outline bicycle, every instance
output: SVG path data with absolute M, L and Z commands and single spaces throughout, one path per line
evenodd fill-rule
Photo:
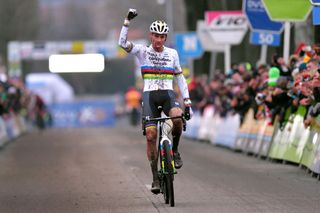
M 183 123 L 183 131 L 187 130 L 186 129 L 186 123 L 185 119 L 183 115 L 179 116 L 171 117 L 149 118 L 151 117 L 143 117 L 143 133 L 145 136 L 145 123 L 148 121 L 156 121 L 158 124 L 158 161 L 160 165 L 160 169 L 158 173 L 159 177 L 160 185 L 160 193 L 162 193 L 166 204 L 170 204 L 171 207 L 174 207 L 175 203 L 174 196 L 174 187 L 173 183 L 174 179 L 174 175 L 177 174 L 174 163 L 172 147 L 171 132 L 173 124 L 172 123 L 172 119 L 182 119 Z

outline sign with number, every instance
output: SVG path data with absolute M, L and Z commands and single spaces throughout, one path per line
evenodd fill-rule
M 175 34 L 175 38 L 176 48 L 178 52 L 180 57 L 185 58 L 197 58 L 202 56 L 203 52 L 203 50 L 200 42 L 195 32 L 188 32 L 184 33 L 177 33 Z
M 256 31 L 252 31 L 250 35 L 250 43 L 252 44 L 261 45 L 278 46 L 280 45 L 281 37 L 279 33 L 266 32 Z
M 243 0 L 243 9 L 249 21 L 249 24 L 252 31 L 250 35 L 250 44 L 261 45 L 280 46 L 280 34 L 283 30 L 283 23 L 281 22 L 272 21 L 269 17 L 267 12 L 264 7 L 262 0 Z
M 206 11 L 205 14 L 205 20 L 207 25 L 210 29 L 210 34 L 214 41 L 219 44 L 240 44 L 243 39 L 248 28 L 247 17 L 240 11 Z

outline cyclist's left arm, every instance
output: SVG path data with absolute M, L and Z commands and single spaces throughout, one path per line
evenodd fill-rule
M 183 76 L 182 69 L 179 62 L 179 57 L 176 51 L 175 52 L 174 58 L 175 56 L 174 64 L 175 74 L 175 78 L 177 82 L 181 93 L 183 98 L 185 107 L 190 111 L 190 115 L 189 115 L 191 118 L 192 113 L 190 96 L 189 95 L 188 86 L 185 77 Z

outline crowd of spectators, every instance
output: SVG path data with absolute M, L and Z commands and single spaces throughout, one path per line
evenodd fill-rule
M 44 128 L 46 123 L 49 123 L 50 117 L 51 117 L 46 105 L 42 98 L 38 95 L 28 90 L 20 80 L 11 79 L 9 80 L 0 80 L 0 117 L 5 120 L 12 117 L 12 116 L 19 115 L 23 116 L 26 120 L 33 123 L 40 128 Z
M 233 64 L 231 71 L 227 75 L 218 71 L 210 81 L 206 75 L 195 76 L 189 85 L 190 95 L 193 105 L 194 110 L 202 113 L 207 105 L 214 105 L 215 113 L 219 113 L 221 117 L 225 117 L 229 113 L 238 113 L 240 116 L 240 122 L 243 122 L 244 117 L 250 108 L 254 109 L 254 115 L 256 119 L 263 117 L 269 120 L 271 126 L 277 116 L 281 128 L 283 125 L 286 112 L 294 113 L 298 109 L 299 105 L 305 106 L 308 111 L 305 117 L 304 123 L 307 127 L 315 116 L 316 117 L 320 112 L 320 70 L 319 66 L 320 60 L 320 47 L 317 45 L 310 46 L 306 45 L 302 45 L 296 50 L 295 54 L 291 55 L 287 64 L 282 56 L 278 54 L 274 54 L 269 64 L 263 64 L 255 67 L 248 63 Z

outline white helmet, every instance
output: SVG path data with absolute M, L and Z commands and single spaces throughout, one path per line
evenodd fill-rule
M 160 34 L 168 34 L 169 30 L 169 28 L 167 24 L 163 21 L 156 20 L 158 21 L 154 21 L 150 26 L 150 32 Z

